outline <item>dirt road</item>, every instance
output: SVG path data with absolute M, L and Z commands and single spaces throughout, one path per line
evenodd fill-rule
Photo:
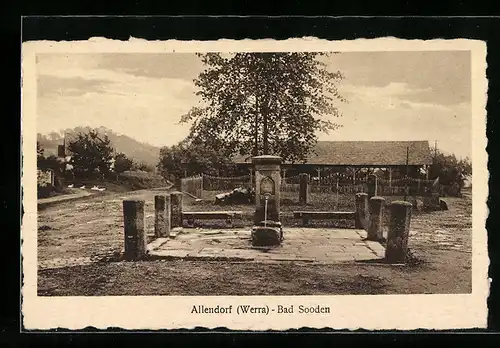
M 364 264 L 348 264 L 334 267 L 317 265 L 236 263 L 222 262 L 172 261 L 92 263 L 92 258 L 119 251 L 123 245 L 122 199 L 127 198 L 146 199 L 146 221 L 148 232 L 153 234 L 153 196 L 166 191 L 143 190 L 124 194 L 112 194 L 104 196 L 84 198 L 76 202 L 63 202 L 39 212 L 38 253 L 40 268 L 38 275 L 38 291 L 41 296 L 83 295 L 247 295 L 270 294 L 296 295 L 307 294 L 363 294 L 414 293 L 467 293 L 471 291 L 471 217 L 472 207 L 470 195 L 447 199 L 450 210 L 413 216 L 409 244 L 410 250 L 421 260 L 417 265 L 401 267 Z M 58 263 L 67 267 L 43 270 L 43 265 Z
M 51 260 L 92 257 L 121 251 L 123 246 L 123 227 L 122 204 L 123 199 L 145 199 L 146 224 L 149 233 L 153 234 L 154 218 L 154 195 L 169 192 L 165 190 L 141 190 L 125 193 L 117 193 L 85 197 L 75 201 L 64 201 L 41 210 L 38 214 L 38 260 L 43 263 Z

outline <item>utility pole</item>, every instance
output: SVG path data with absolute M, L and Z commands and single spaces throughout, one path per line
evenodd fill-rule
M 434 163 L 437 157 L 437 140 L 435 140 L 435 144 L 434 155 Z
M 64 132 L 63 137 L 63 145 L 58 145 L 58 149 L 57 154 L 58 157 L 64 159 L 66 155 L 65 138 L 66 134 Z
M 433 170 L 432 171 L 434 172 L 435 171 L 435 167 L 437 156 L 437 140 L 435 140 L 434 153 L 434 155 L 432 161 L 432 166 L 431 164 L 430 168 L 427 168 L 427 172 L 426 177 L 428 181 L 429 178 L 429 171 Z
M 407 145 L 406 154 L 406 173 L 405 193 L 404 198 L 405 202 L 407 200 L 408 190 L 408 183 L 409 179 L 408 175 L 409 167 L 408 169 L 409 163 L 409 148 Z

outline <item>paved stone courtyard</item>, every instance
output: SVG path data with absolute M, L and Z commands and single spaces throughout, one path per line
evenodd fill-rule
M 301 262 L 332 263 L 382 259 L 386 250 L 380 243 L 365 240 L 366 234 L 365 230 L 348 229 L 294 228 L 284 228 L 284 239 L 281 246 L 273 248 L 259 248 L 251 246 L 250 237 L 250 228 L 245 229 L 218 230 L 186 229 L 172 233 L 170 238 L 158 238 L 148 245 L 149 255 L 154 258 L 161 258 L 172 259 L 179 258 L 193 260 L 214 260 L 272 262 L 290 261 Z

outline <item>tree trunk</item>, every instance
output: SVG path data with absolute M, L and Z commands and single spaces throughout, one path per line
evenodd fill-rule
M 266 105 L 263 109 L 262 115 L 263 119 L 263 155 L 269 155 L 269 149 L 268 128 L 268 116 L 270 100 L 266 100 Z
M 254 156 L 258 156 L 258 116 L 259 112 L 258 107 L 258 100 L 256 96 L 256 100 L 255 105 L 256 106 L 255 113 L 255 121 L 254 138 L 255 143 L 254 148 Z
M 264 155 L 268 155 L 269 154 L 268 143 L 268 129 L 267 114 L 266 112 L 263 116 L 263 153 Z

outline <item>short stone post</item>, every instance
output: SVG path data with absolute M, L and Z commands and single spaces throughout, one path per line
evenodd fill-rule
M 367 239 L 374 241 L 379 241 L 383 239 L 382 227 L 383 225 L 383 219 L 385 200 L 383 197 L 375 196 L 369 199 L 370 222 L 368 229 Z
M 154 229 L 156 238 L 164 237 L 168 237 L 170 234 L 170 213 L 171 215 L 170 206 L 170 196 L 160 195 L 155 195 L 155 222 Z
M 299 174 L 299 184 L 300 182 L 299 191 L 299 202 L 301 205 L 305 205 L 308 203 L 309 187 L 308 189 L 309 182 L 309 178 L 308 174 L 304 173 L 300 173 L 302 174 Z
M 376 175 L 372 174 L 371 173 L 368 177 L 367 184 L 367 188 L 368 198 L 373 198 L 371 197 L 377 196 L 377 189 L 378 179 Z
M 123 200 L 124 232 L 125 242 L 124 259 L 130 261 L 140 260 L 146 255 L 147 249 L 147 238 L 145 228 L 144 200 Z
M 182 228 L 183 226 L 183 219 L 182 215 L 183 211 L 183 193 L 181 192 L 172 192 L 170 195 L 170 202 L 171 212 L 170 217 L 171 225 L 171 229 L 178 228 Z
M 404 263 L 406 260 L 408 247 L 408 240 L 412 208 L 412 204 L 405 201 L 395 201 L 390 204 L 390 217 L 385 256 L 386 261 L 390 263 Z
M 359 229 L 363 229 L 367 228 L 367 221 L 369 212 L 368 209 L 368 195 L 365 193 L 357 193 L 355 196 L 356 213 L 355 216 L 355 228 Z

